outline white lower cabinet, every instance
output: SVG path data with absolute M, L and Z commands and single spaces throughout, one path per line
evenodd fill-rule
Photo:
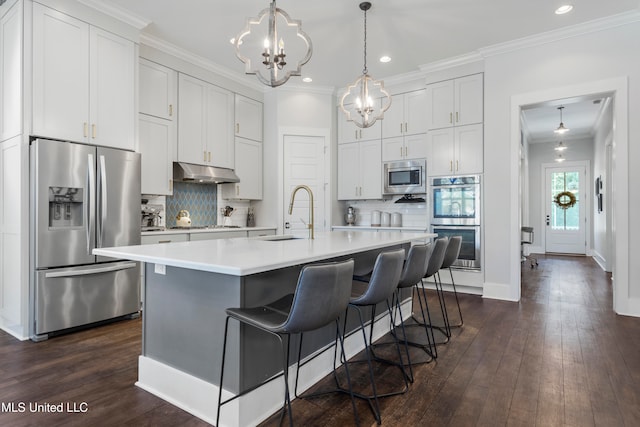
M 222 184 L 218 187 L 222 189 L 222 198 L 229 200 L 235 199 L 254 200 L 261 200 L 263 195 L 263 162 L 262 143 L 244 138 L 236 138 L 235 143 L 235 172 L 241 180 L 237 183 Z
M 338 200 L 382 199 L 382 175 L 381 140 L 373 140 L 338 145 Z
M 241 237 L 247 237 L 247 231 L 218 231 L 212 232 L 191 233 L 189 241 L 197 241 L 208 240 L 221 239 Z
M 141 245 L 150 244 L 168 243 L 177 242 L 184 242 L 189 241 L 189 233 L 181 233 L 179 234 L 173 234 L 151 235 L 145 235 L 141 236 Z
M 439 129 L 428 132 L 428 141 L 431 152 L 429 159 L 428 172 L 430 176 L 472 174 L 483 173 L 483 124 L 473 125 Z
M 141 194 L 172 195 L 172 164 L 174 160 L 177 140 L 175 122 L 139 113 L 139 151 L 141 155 Z

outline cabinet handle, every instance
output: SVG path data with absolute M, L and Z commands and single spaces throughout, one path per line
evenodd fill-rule
M 362 131 L 360 128 L 358 131 L 359 135 L 359 139 L 362 139 Z
M 354 130 L 354 139 L 356 139 L 357 141 L 358 137 L 358 130 L 356 130 L 358 129 Z
M 453 171 L 453 162 L 454 161 L 450 160 L 450 171 Z
M 96 124 L 92 124 L 92 138 L 95 139 L 97 134 L 97 126 Z
M 83 135 L 85 138 L 88 137 L 88 123 L 86 122 L 84 122 L 83 131 Z
M 203 162 L 206 162 L 207 160 L 207 156 L 206 158 L 207 154 L 206 151 L 203 151 Z
M 401 157 L 403 157 L 403 147 L 400 147 L 400 153 L 401 151 L 400 156 Z
M 159 244 L 164 243 L 171 243 L 171 240 L 159 240 L 158 242 Z
M 456 112 L 456 123 L 460 122 L 459 121 L 459 112 Z
M 460 170 L 459 169 L 459 162 L 460 161 L 456 160 L 456 171 Z
M 453 123 L 452 119 L 453 121 L 453 114 L 454 113 L 450 112 L 450 124 L 451 124 Z
M 238 123 L 236 123 L 236 133 L 239 134 L 240 132 L 240 124 Z
M 169 179 L 169 191 L 172 192 L 173 190 L 173 180 L 171 179 Z
M 239 185 L 236 185 L 236 196 L 239 196 Z
M 403 123 L 400 123 L 400 133 L 403 133 Z
M 208 162 L 211 162 L 211 152 L 208 152 Z
M 173 115 L 173 108 L 172 104 L 169 104 L 169 116 L 172 117 Z
M 404 132 L 407 133 L 408 131 L 408 124 L 409 123 L 405 122 L 404 127 Z

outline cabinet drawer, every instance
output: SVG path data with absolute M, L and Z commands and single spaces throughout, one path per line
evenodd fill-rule
M 155 235 L 141 236 L 141 244 L 154 244 L 163 243 L 180 242 L 184 242 L 189 240 L 189 236 L 186 232 L 182 234 L 175 234 L 159 235 Z

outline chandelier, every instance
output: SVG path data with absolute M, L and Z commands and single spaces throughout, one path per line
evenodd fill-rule
M 560 123 L 558 127 L 553 131 L 558 134 L 563 134 L 569 131 L 570 129 L 565 127 L 563 122 L 562 115 L 562 111 L 565 107 L 563 106 L 558 107 L 558 109 L 560 112 Z
M 262 10 L 257 18 L 249 18 L 244 29 L 233 41 L 236 55 L 245 65 L 245 73 L 255 75 L 263 84 L 274 87 L 284 84 L 292 76 L 301 76 L 301 67 L 310 60 L 312 53 L 312 44 L 310 38 L 301 28 L 301 21 L 292 18 L 283 10 L 276 6 L 276 1 L 272 0 L 269 7 Z M 302 57 L 298 62 L 292 62 L 289 55 L 293 51 L 295 57 Z M 287 38 L 287 51 L 285 51 L 285 38 Z
M 358 6 L 364 13 L 364 65 L 362 75 L 356 79 L 354 83 L 348 86 L 340 101 L 340 107 L 345 114 L 348 121 L 352 121 L 357 126 L 361 128 L 367 128 L 371 126 L 378 120 L 383 119 L 384 113 L 391 105 L 391 98 L 388 92 L 384 88 L 384 83 L 373 79 L 368 73 L 367 64 L 367 12 L 371 7 L 371 2 L 363 2 Z

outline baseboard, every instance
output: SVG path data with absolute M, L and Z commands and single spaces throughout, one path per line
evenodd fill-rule
M 483 298 L 487 298 L 501 300 L 509 301 L 518 302 L 518 299 L 514 299 L 511 295 L 511 287 L 507 284 L 491 283 L 485 282 L 483 290 Z
M 21 341 L 25 341 L 29 339 L 28 334 L 25 334 L 25 328 L 21 325 L 11 324 L 7 322 L 4 318 L 0 316 L 0 329 L 4 331 L 15 338 Z

